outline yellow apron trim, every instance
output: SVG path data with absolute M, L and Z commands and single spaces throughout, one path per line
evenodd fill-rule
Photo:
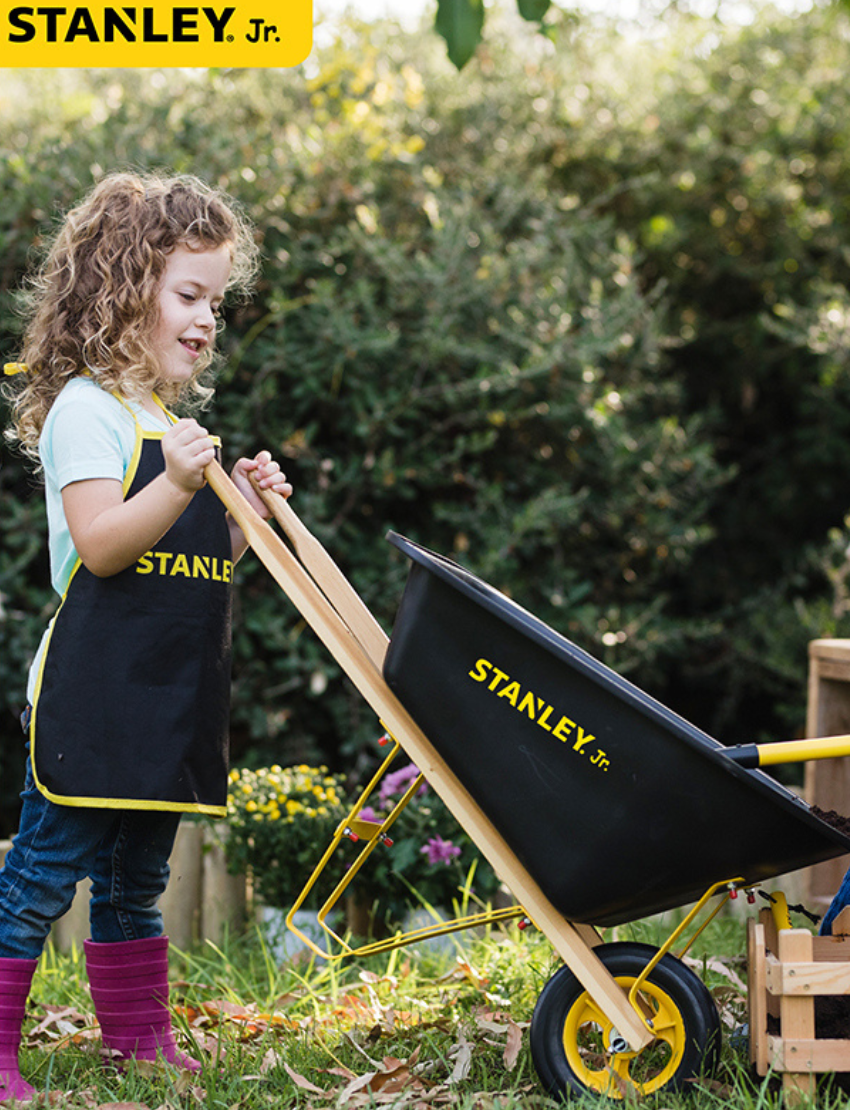
M 178 418 L 177 416 L 168 410 L 157 394 L 153 391 L 152 398 L 155 403 L 162 411 L 166 417 L 172 424 L 177 422 Z
M 140 424 L 136 420 L 136 430 L 134 446 L 130 461 L 122 483 L 122 492 L 125 497 L 129 490 L 138 468 L 141 452 L 143 442 L 145 438 L 145 434 Z M 149 433 L 153 436 L 157 433 Z
M 136 799 L 107 799 L 87 797 L 79 798 L 54 794 L 39 783 L 35 770 L 34 764 L 31 764 L 35 783 L 40 793 L 53 803 L 70 807 L 101 809 L 121 809 L 143 811 L 160 811 L 194 813 L 224 818 L 227 814 L 227 806 L 218 806 L 199 803 L 180 803 L 149 801 Z

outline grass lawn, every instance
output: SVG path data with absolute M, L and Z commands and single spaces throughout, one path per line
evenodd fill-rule
M 402 949 L 366 960 L 335 963 L 300 961 L 277 967 L 258 933 L 234 939 L 220 949 L 207 945 L 192 953 L 173 953 L 171 980 L 182 1046 L 198 1053 L 206 1065 L 200 1076 L 160 1069 L 159 1065 L 134 1065 L 123 1073 L 104 1067 L 81 954 L 45 953 L 35 980 L 21 1064 L 24 1075 L 41 1089 L 68 1093 L 51 1100 L 68 1107 L 158 1108 L 201 1105 L 229 1110 L 259 1110 L 266 1107 L 353 1108 L 394 1105 L 421 1110 L 451 1106 L 457 1110 L 510 1110 L 515 1107 L 553 1108 L 561 1104 L 547 1096 L 533 1069 L 528 1046 L 528 1026 L 537 997 L 558 964 L 545 937 L 513 927 L 481 937 L 455 933 L 444 951 Z M 733 1035 L 745 1020 L 745 926 L 740 918 L 720 917 L 708 927 L 687 959 L 711 989 L 722 1014 L 725 1039 L 720 1072 L 685 1096 L 662 1094 L 644 1101 L 665 1110 L 743 1107 L 761 1110 L 782 1105 L 777 1080 L 758 1081 L 747 1062 L 746 1043 Z M 653 920 L 609 930 L 605 940 L 633 940 L 659 944 L 671 925 Z M 826 1083 L 817 1100 L 818 1107 L 845 1107 L 848 1097 Z M 586 1096 L 571 1103 L 578 1108 L 599 1105 L 599 1101 Z

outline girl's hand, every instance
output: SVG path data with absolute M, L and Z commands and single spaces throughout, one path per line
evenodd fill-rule
M 99 578 L 116 574 L 132 565 L 163 536 L 185 510 L 197 490 L 204 485 L 204 469 L 215 455 L 214 445 L 204 428 L 191 419 L 181 419 L 163 435 L 162 444 L 166 470 L 125 500 L 121 482 L 115 479 L 95 479 L 73 482 L 62 489 L 63 506 L 74 546 L 86 567 Z
M 162 448 L 165 461 L 165 474 L 176 488 L 185 493 L 193 493 L 205 485 L 204 468 L 215 458 L 215 447 L 206 429 L 190 418 L 183 418 L 170 427 L 162 438 Z
M 287 499 L 292 493 L 292 487 L 268 451 L 261 451 L 253 459 L 245 458 L 239 459 L 233 468 L 231 476 L 233 481 L 259 515 L 267 520 L 271 514 L 254 485 L 255 480 L 262 489 L 270 489 Z

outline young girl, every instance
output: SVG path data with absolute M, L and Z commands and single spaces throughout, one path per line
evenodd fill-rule
M 248 289 L 256 268 L 257 252 L 249 229 L 227 199 L 195 180 L 118 174 L 107 177 L 68 215 L 34 284 L 21 363 L 12 364 L 14 438 L 44 468 L 52 581 L 63 600 L 31 667 L 25 724 L 30 746 L 20 826 L 0 875 L 0 1098 L 32 1099 L 35 1091 L 19 1074 L 20 1027 L 32 976 L 51 924 L 68 909 L 79 879 L 91 876 L 90 940 L 85 943 L 87 970 L 104 1045 L 116 1057 L 165 1060 L 195 1070 L 201 1066 L 176 1049 L 167 1006 L 167 946 L 157 902 L 167 883 L 169 858 L 181 812 L 226 813 L 228 735 L 230 581 L 247 541 L 204 480 L 204 469 L 216 454 L 216 442 L 194 418 L 176 419 L 167 406 L 212 394 L 201 377 L 211 362 L 220 307 L 229 288 Z M 232 479 L 263 517 L 268 514 L 249 477 L 287 497 L 292 490 L 267 452 L 236 462 Z

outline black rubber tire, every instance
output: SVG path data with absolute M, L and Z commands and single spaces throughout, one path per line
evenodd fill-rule
M 659 1036 L 640 1053 L 609 1054 L 605 1050 L 612 1022 L 596 1007 L 575 975 L 565 966 L 550 979 L 538 999 L 530 1027 L 530 1046 L 535 1069 L 549 1092 L 557 1097 L 590 1092 L 612 1099 L 622 1099 L 630 1088 L 636 1095 L 683 1090 L 690 1080 L 712 1074 L 717 1066 L 721 1045 L 720 1017 L 710 993 L 698 976 L 679 960 L 668 954 L 658 961 L 640 995 L 654 1013 Z M 658 951 L 651 946 L 635 943 L 610 943 L 593 950 L 613 976 L 628 989 Z

